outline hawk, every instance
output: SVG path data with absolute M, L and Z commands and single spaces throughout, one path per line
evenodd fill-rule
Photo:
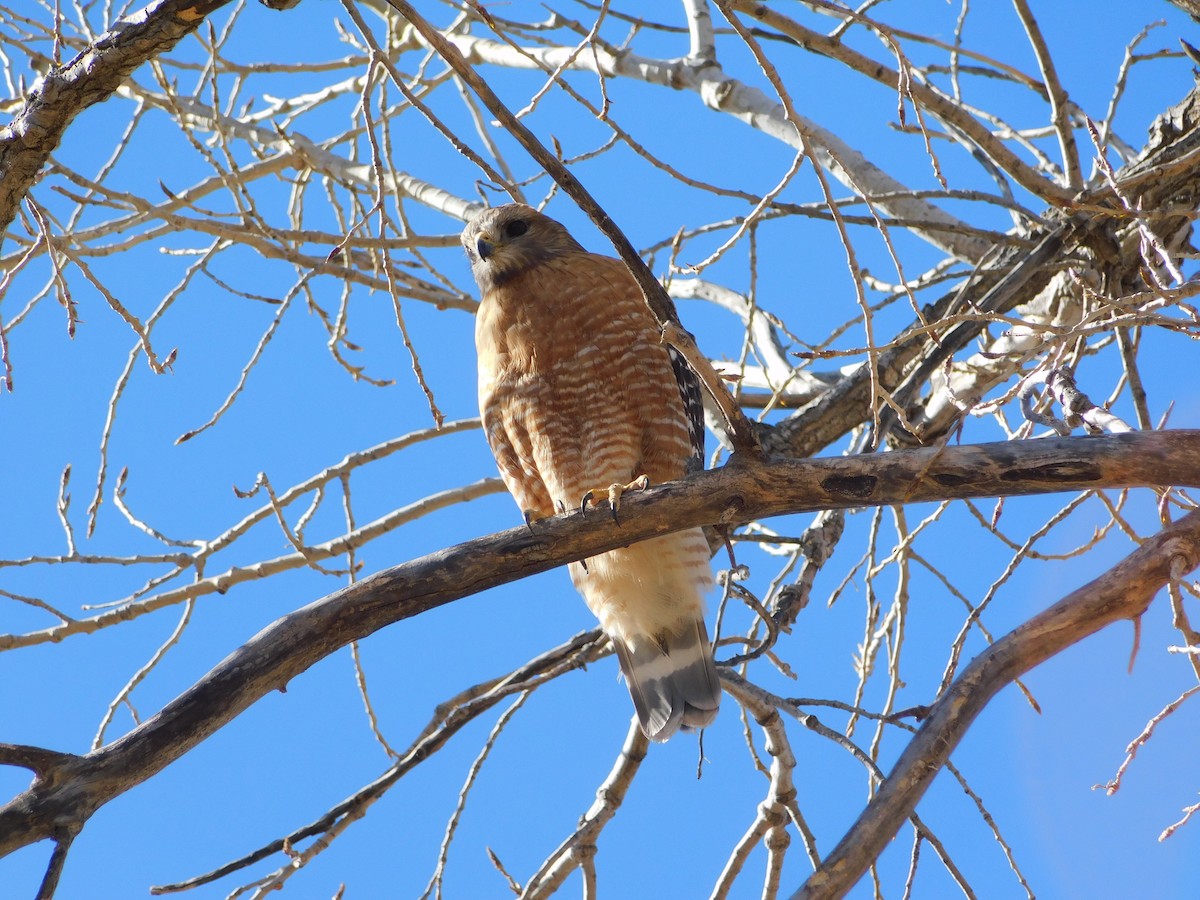
M 646 305 L 637 283 L 620 260 L 587 252 L 560 223 L 521 203 L 487 209 L 469 222 L 461 236 L 482 296 L 476 323 L 479 404 L 488 441 L 505 484 L 529 522 L 567 508 L 584 510 L 593 497 L 606 495 L 615 517 L 623 491 L 680 478 L 703 465 L 703 413 L 698 381 L 681 357 L 660 341 L 660 327 Z M 610 551 L 569 566 L 571 579 L 612 642 L 644 732 L 652 740 L 665 741 L 679 729 L 705 727 L 716 717 L 721 691 L 705 624 L 703 596 L 712 585 L 709 548 L 702 530 L 695 528 Z

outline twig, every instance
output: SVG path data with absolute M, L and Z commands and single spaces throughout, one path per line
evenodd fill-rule
M 522 900 L 541 900 L 555 893 L 571 872 L 594 856 L 597 838 L 611 819 L 616 815 L 648 749 L 648 742 L 634 718 L 631 724 L 624 743 L 609 774 L 597 789 L 595 802 L 583 816 L 576 831 L 553 852 L 526 884 L 521 896 Z
M 489 734 L 481 750 L 469 768 L 467 777 L 459 793 L 455 808 L 447 824 L 438 855 L 435 871 L 419 900 L 426 900 L 433 892 L 439 900 L 442 896 L 442 887 L 449 850 L 466 804 L 469 793 L 484 763 L 488 757 L 503 729 L 531 695 L 529 691 L 525 691 L 501 714 Z
M 1185 825 L 1189 822 L 1193 815 L 1200 811 L 1200 802 L 1183 808 L 1184 814 L 1182 818 L 1165 829 L 1159 836 L 1158 840 L 1161 842 L 1171 837 L 1177 830 Z
M 1026 0 L 1014 0 L 1015 7 L 1035 54 L 1045 85 L 1046 91 L 1051 107 L 1052 119 L 1062 155 L 1065 187 L 1077 191 L 1084 187 L 1078 152 L 1068 112 L 1069 99 L 1058 77 L 1053 59 L 1040 28 Z
M 161 661 L 172 647 L 178 643 L 191 618 L 195 605 L 195 600 L 189 600 L 185 605 L 184 611 L 176 627 L 167 639 L 144 665 L 140 667 L 121 689 L 110 703 L 103 717 L 91 744 L 91 750 L 96 750 L 104 744 L 105 735 L 121 703 L 129 703 L 129 699 L 135 689 Z
M 1103 789 L 1107 795 L 1111 796 L 1119 790 L 1125 773 L 1142 747 L 1148 743 L 1157 727 L 1191 697 L 1200 691 L 1200 685 L 1194 685 L 1186 690 L 1178 697 L 1154 715 L 1136 738 L 1126 747 L 1126 755 L 1112 779 L 1103 785 L 1094 785 L 1093 790 Z

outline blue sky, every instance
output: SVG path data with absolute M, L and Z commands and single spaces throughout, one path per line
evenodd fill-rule
M 264 471 L 281 491 L 359 450 L 433 425 L 384 293 L 349 288 L 350 335 L 369 376 L 395 381 L 385 389 L 352 380 L 326 351 L 327 332 L 301 296 L 288 310 L 242 395 L 217 426 L 180 445 L 176 437 L 203 424 L 222 403 L 279 307 L 232 294 L 201 275 L 182 293 L 152 334 L 156 350 L 179 349 L 169 375 L 135 362 L 108 449 L 109 473 L 95 537 L 83 538 L 109 398 L 135 340 L 128 328 L 76 272 L 71 283 L 81 322 L 68 340 L 64 310 L 48 297 L 9 333 L 16 392 L 0 396 L 0 558 L 65 553 L 55 502 L 64 465 L 72 465 L 70 518 L 82 553 L 130 555 L 162 549 L 127 523 L 110 497 L 119 470 L 129 467 L 125 501 L 138 517 L 175 540 L 211 540 L 263 501 L 237 497 Z M 1008 689 L 992 703 L 952 758 L 993 815 L 1037 896 L 1191 896 L 1200 835 L 1195 824 L 1160 844 L 1156 836 L 1198 797 L 1193 753 L 1200 730 L 1186 705 L 1141 752 L 1116 796 L 1091 789 L 1114 774 L 1129 739 L 1194 680 L 1184 658 L 1164 650 L 1181 641 L 1162 597 L 1144 618 L 1137 665 L 1127 672 L 1133 629 L 1115 626 L 1043 665 L 1025 679 L 1043 713 Z M 100 810 L 74 845 L 58 897 L 144 897 L 147 887 L 204 872 L 310 821 L 388 768 L 362 709 L 349 650 L 339 651 L 257 705 L 164 772 Z M 625 738 L 632 708 L 610 658 L 539 689 L 513 717 L 481 771 L 450 851 L 446 897 L 503 896 L 507 890 L 485 855 L 488 847 L 522 880 L 574 829 Z M 655 747 L 599 848 L 598 867 L 605 897 L 706 896 L 767 787 L 750 762 L 735 705 L 730 699 L 704 740 L 704 777 L 697 781 L 694 737 Z M 506 671 L 595 624 L 561 572 L 550 572 L 464 600 L 372 635 L 359 648 L 380 727 L 395 747 L 407 746 L 442 699 Z M 388 794 L 286 887 L 291 896 L 418 896 L 434 869 L 445 822 L 502 706 L 470 725 Z M 176 605 L 117 628 L 0 654 L 0 740 L 84 753 L 110 701 L 176 628 L 184 609 Z M 755 192 L 769 190 L 791 163 L 791 150 L 701 107 L 696 98 L 614 80 L 608 86 L 616 120 L 687 174 Z M 340 579 L 301 569 L 198 600 L 183 636 L 131 697 L 141 717 L 149 716 L 269 622 L 340 587 Z M 752 674 L 781 695 L 851 700 L 866 588 L 861 577 L 825 604 L 864 546 L 874 511 L 851 514 L 837 563 L 819 577 L 813 603 L 778 649 L 798 678 L 791 682 L 761 664 Z M 1094 118 L 1103 116 L 1126 45 L 1152 17 L 1166 17 L 1142 49 L 1171 50 L 1196 27 L 1169 5 L 1034 3 L 1070 97 Z M 805 339 L 818 340 L 857 310 L 841 247 L 827 222 L 760 227 L 758 299 Z M 803 113 L 885 163 L 915 191 L 937 185 L 918 138 L 894 133 L 895 97 L 794 52 L 783 70 Z M 697 197 L 620 149 L 575 169 L 639 248 L 746 209 L 740 201 Z M 480 431 L 468 430 L 411 447 L 353 474 L 354 518 L 361 524 L 434 493 L 496 475 Z M 311 1 L 283 14 L 247 5 L 231 30 L 225 56 L 240 62 L 331 60 L 348 54 L 334 23 L 353 29 L 340 3 Z M 471 314 L 408 300 L 403 312 L 436 402 L 451 421 L 476 416 Z M 863 770 L 841 750 L 797 727 L 791 730 L 800 803 L 824 853 L 830 850 L 866 802 Z M 972 802 L 944 772 L 918 810 L 983 897 L 1025 896 Z M 914 568 L 899 707 L 930 701 L 964 610 L 936 579 Z M 427 516 L 370 544 L 358 554 L 365 574 L 519 522 L 512 500 L 498 493 Z M 145 318 L 182 277 L 207 237 L 186 231 L 88 262 L 130 309 Z M 986 624 L 1001 635 L 1128 553 L 1132 543 L 1115 532 L 1082 559 L 1027 562 L 999 592 Z M 209 176 L 211 169 L 163 114 L 150 111 L 111 175 L 113 187 L 160 197 Z M 119 599 L 142 586 L 152 567 L 30 565 L 0 568 L 0 590 L 43 598 L 70 612 Z M 915 546 L 969 598 L 981 598 L 1012 554 L 956 506 Z M 1180 379 L 1196 350 L 1181 336 L 1148 333 L 1141 359 L 1153 413 L 1182 428 L 1200 424 L 1196 393 Z M 393 122 L 392 163 L 468 199 L 479 173 L 411 112 Z M 1190 64 L 1175 56 L 1135 67 L 1117 123 L 1122 137 L 1140 147 L 1151 119 L 1192 87 Z M 119 98 L 88 110 L 71 128 L 55 158 L 93 176 L 119 143 L 133 105 Z M 1037 68 L 1008 4 L 972 4 L 965 42 L 1032 73 Z M 298 276 L 289 265 L 235 249 L 213 263 L 214 273 L 244 293 L 281 297 Z M 528 121 L 543 140 L 558 136 L 570 156 L 602 144 L 608 131 L 553 94 Z M 680 312 L 711 357 L 737 358 L 741 331 L 729 315 L 690 301 Z M 957 5 L 900 3 L 877 6 L 879 19 L 951 40 Z M 1045 122 L 1045 108 L 1016 89 L 972 79 L 969 96 L 1028 127 Z M 213 561 L 207 574 L 290 552 L 277 526 L 267 521 Z M 0 881 L 14 897 L 32 896 L 50 850 L 41 844 L 0 861 Z M 1022 541 L 1058 510 L 1066 498 L 1030 498 L 1006 503 L 1000 525 Z M 1107 514 L 1093 499 L 1047 540 L 1044 553 L 1061 553 L 1087 540 Z M 8 323 L 51 277 L 43 256 L 0 297 L 0 315 Z M 243 104 L 317 88 L 331 76 L 271 75 L 252 82 Z M 900 896 L 912 841 L 906 828 L 879 863 L 885 896 Z M 343 130 L 354 96 L 303 117 L 295 127 L 315 140 Z M 938 155 L 952 186 L 990 189 L 968 157 L 943 144 Z M 914 897 L 953 896 L 950 878 L 925 845 Z M 291 184 L 257 182 L 255 198 L 265 219 L 283 228 Z M 312 543 L 338 536 L 345 524 L 335 488 L 307 527 Z M 52 624 L 44 612 L 4 601 L 0 632 L 19 634 Z M 1083 363 L 1080 382 L 1099 399 L 1117 382 L 1112 353 Z M 609 252 L 598 234 L 561 195 L 548 206 L 591 250 Z M 705 275 L 739 291 L 751 284 L 743 245 Z M 521 107 L 543 79 L 529 73 L 499 73 L 496 84 L 512 108 Z M 426 251 L 457 288 L 473 290 L 465 261 L 455 247 Z M 907 273 L 920 272 L 939 258 L 930 246 L 894 232 Z M 769 90 L 746 53 L 727 41 L 721 55 L 729 73 Z M 871 272 L 895 279 L 880 242 L 859 229 L 855 242 Z M 454 235 L 462 223 L 407 203 L 419 232 Z M 436 95 L 438 112 L 478 145 L 467 113 L 448 90 Z M 685 37 L 648 34 L 634 44 L 640 54 L 684 55 Z M 758 897 L 765 853 L 758 847 L 731 896 Z M 305 195 L 308 228 L 338 229 L 317 188 Z M 277 859 L 190 895 L 215 898 L 282 863 Z M 1154 498 L 1131 498 L 1127 516 L 1144 535 L 1155 531 Z M 742 545 L 759 590 L 776 574 L 778 561 Z M 344 285 L 326 276 L 312 281 L 316 301 L 336 311 Z M 70 209 L 48 177 L 33 196 L 56 215 Z M 798 887 L 808 870 L 798 846 L 789 854 L 783 885 Z M 990 420 L 970 421 L 963 441 L 1003 439 Z M 785 197 L 807 203 L 819 195 L 806 170 Z M 883 335 L 911 318 L 905 302 L 879 315 Z M 5 797 L 28 784 L 27 772 L 0 768 Z M 904 735 L 889 731 L 880 756 L 885 768 L 904 747 Z M 207 97 L 193 70 L 176 69 L 183 90 Z M 780 534 L 800 533 L 810 516 L 771 521 Z M 862 703 L 881 705 L 887 680 L 874 678 Z M 714 249 L 721 235 L 688 245 L 689 262 Z M 206 54 L 192 38 L 173 57 L 201 61 Z M 118 709 L 109 739 L 134 725 L 128 709 Z M 1003 230 L 1007 216 L 972 212 L 973 220 Z M 886 608 L 895 580 L 885 572 L 876 587 Z M 503 8 L 505 17 L 541 16 L 519 2 Z M 219 193 L 201 203 L 228 213 L 231 201 Z M 814 708 L 822 722 L 841 728 L 844 716 Z M 448 7 L 421 5 L 436 22 L 449 20 Z M 519 176 L 535 173 L 523 155 L 511 152 Z M 921 505 L 906 511 L 911 526 L 934 510 Z M 882 541 L 895 540 L 890 512 L 883 512 Z M 840 346 L 861 345 L 861 330 L 851 330 Z M 233 147 L 240 166 L 253 161 L 243 145 Z M 679 20 L 675 5 L 662 4 L 662 19 Z M 594 78 L 574 82 L 596 96 Z

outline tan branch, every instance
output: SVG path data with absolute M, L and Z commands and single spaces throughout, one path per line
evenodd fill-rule
M 599 45 L 593 54 L 580 55 L 572 65 L 606 78 L 622 77 L 672 89 L 693 91 L 708 108 L 743 122 L 770 137 L 799 149 L 800 145 L 793 122 L 789 122 L 782 105 L 759 90 L 731 76 L 714 60 L 706 59 L 698 66 L 695 59 L 659 60 L 640 56 L 626 49 L 618 53 Z M 924 199 L 832 132 L 809 119 L 803 118 L 803 133 L 810 137 L 819 160 L 841 182 L 855 190 L 866 188 L 881 208 L 895 218 L 906 220 L 906 226 L 930 243 L 961 259 L 977 261 L 985 256 L 989 244 L 972 233 L 970 226 Z M 552 72 L 569 52 L 568 48 L 535 46 L 514 49 L 506 44 L 469 35 L 448 35 L 448 39 L 472 62 L 517 68 L 538 67 Z
M 767 795 L 758 806 L 756 817 L 737 849 L 748 851 L 751 841 L 761 838 L 769 851 L 762 895 L 764 899 L 777 897 L 784 860 L 791 840 L 786 828 L 791 819 L 790 810 L 796 806 L 797 796 L 794 777 L 797 762 L 778 709 L 740 679 L 725 679 L 722 685 L 754 718 L 764 732 L 766 739 L 765 750 L 771 758 Z M 712 893 L 714 900 L 726 897 L 745 860 L 746 853 L 740 854 L 735 850 Z
M 564 643 L 541 654 L 504 676 L 493 678 L 465 689 L 437 706 L 429 723 L 386 772 L 333 807 L 317 820 L 238 859 L 229 862 L 214 870 L 177 883 L 152 887 L 150 893 L 158 895 L 188 890 L 215 881 L 278 853 L 287 853 L 302 841 L 316 837 L 326 847 L 353 822 L 357 820 L 398 781 L 434 755 L 460 730 L 508 696 L 529 692 L 564 673 L 583 667 L 605 655 L 608 640 L 597 629 L 578 634 Z M 273 883 L 282 875 L 282 869 L 260 880 L 265 884 Z M 0 760 L 4 759 L 5 745 L 0 745 Z
M 1051 108 L 1054 127 L 1057 134 L 1063 159 L 1064 186 L 1073 190 L 1081 190 L 1084 185 L 1077 148 L 1069 115 L 1070 101 L 1058 77 L 1052 56 L 1046 44 L 1045 38 L 1026 0 L 1014 0 L 1015 8 L 1034 50 L 1045 84 L 1045 89 Z
M 223 594 L 238 584 L 261 579 L 309 565 L 310 561 L 334 558 L 435 511 L 502 491 L 503 485 L 499 478 L 488 478 L 427 496 L 329 541 L 309 546 L 306 553 L 296 552 L 246 565 L 233 566 L 213 576 L 201 577 L 191 583 L 139 599 L 140 592 L 111 605 L 116 607 L 93 617 L 67 620 L 49 628 L 18 634 L 0 634 L 0 651 L 49 642 L 57 642 L 69 636 L 93 633 L 104 628 L 134 619 L 160 609 L 213 593 Z M 150 583 L 156 586 L 194 566 L 199 576 L 211 545 L 179 565 L 178 570 Z M 89 562 L 88 558 L 68 559 L 62 561 Z
M 157 714 L 111 744 L 41 773 L 31 786 L 0 810 L 0 855 L 51 836 L 66 822 L 79 827 L 105 803 L 162 770 L 268 693 L 279 688 L 332 652 L 381 628 L 486 589 L 656 535 L 707 524 L 734 524 L 776 514 L 966 497 L 1047 493 L 1088 487 L 1094 489 L 1148 485 L 1200 486 L 1200 431 L 1177 431 L 1041 440 L 809 460 L 738 461 L 678 483 L 655 487 L 628 500 L 627 515 L 619 525 L 608 516 L 569 514 L 457 545 L 366 578 L 270 624 Z M 1129 598 L 1148 603 L 1151 579 L 1122 594 L 1122 614 L 1130 615 Z M 986 660 L 1008 652 L 1009 638 L 986 650 Z M 955 682 L 977 677 L 975 663 Z M 1005 684 L 1024 670 L 1004 672 Z M 924 786 L 913 782 L 913 803 Z M 1162 544 L 1152 539 L 1137 554 Z

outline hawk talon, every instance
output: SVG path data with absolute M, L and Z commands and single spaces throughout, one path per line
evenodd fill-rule
M 620 507 L 620 499 L 623 493 L 630 490 L 645 491 L 649 486 L 649 479 L 647 475 L 643 474 L 627 484 L 623 485 L 616 483 L 610 485 L 608 489 L 609 502 L 614 522 L 619 526 L 618 511 Z
M 594 497 L 594 492 L 589 489 L 584 495 L 580 503 L 579 512 L 582 515 L 586 515 L 587 504 L 592 501 Z

